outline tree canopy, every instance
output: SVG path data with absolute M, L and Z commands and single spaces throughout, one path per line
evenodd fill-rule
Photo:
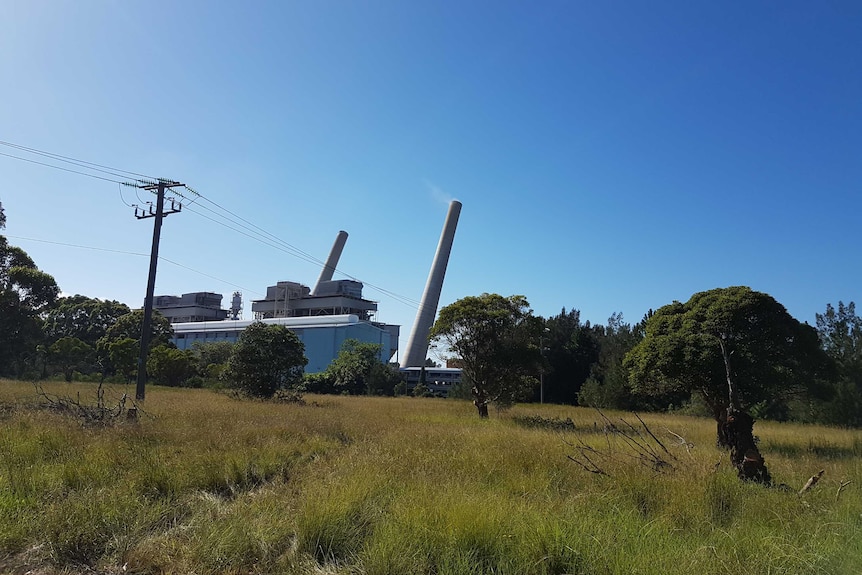
M 506 296 L 485 293 L 480 296 L 465 297 L 441 309 L 430 333 L 430 340 L 441 343 L 459 359 L 463 372 L 463 379 L 471 384 L 473 400 L 481 417 L 488 417 L 488 406 L 492 401 L 505 406 L 528 395 L 538 383 L 541 358 L 539 346 L 543 322 L 534 316 L 525 297 L 520 295 Z
M 91 357 L 93 353 L 93 347 L 77 338 L 67 336 L 59 339 L 48 347 L 49 355 L 51 362 L 62 370 L 66 382 L 71 382 L 74 370 L 78 369 L 84 365 Z
M 111 341 L 128 338 L 140 341 L 143 321 L 143 310 L 135 310 L 117 318 L 111 326 L 106 330 L 105 335 L 100 339 L 104 341 Z M 151 349 L 159 345 L 168 345 L 173 335 L 173 329 L 168 319 L 156 310 L 153 309 L 149 342 Z
M 830 423 L 846 425 L 862 426 L 862 318 L 856 315 L 854 301 L 847 305 L 839 301 L 837 309 L 828 303 L 825 313 L 816 315 L 816 324 L 823 349 L 835 363 L 836 375 L 835 397 L 828 401 L 823 419 Z
M 306 391 L 316 393 L 345 393 L 353 395 L 365 394 L 370 395 L 394 395 L 396 385 L 403 379 L 397 370 L 380 359 L 382 345 L 349 338 L 344 341 L 337 357 L 333 359 L 325 371 L 305 376 Z
M 46 338 L 52 342 L 64 337 L 74 337 L 94 347 L 99 339 L 106 335 L 107 331 L 116 323 L 119 318 L 132 312 L 127 305 L 117 301 L 92 298 L 82 295 L 75 295 L 59 299 L 56 304 L 46 315 L 44 328 Z
M 0 374 L 22 373 L 24 364 L 32 359 L 42 336 L 41 316 L 56 299 L 59 294 L 59 288 L 52 276 L 39 270 L 33 261 L 23 249 L 8 244 L 6 237 L 0 234 Z M 5 228 L 5 213 L 1 222 Z
M 294 333 L 283 326 L 265 324 L 261 322 L 255 322 L 243 331 L 233 349 L 224 377 L 249 396 L 271 398 L 279 389 L 297 389 L 301 386 L 303 370 L 308 361 L 304 354 L 304 345 Z
M 760 403 L 765 409 L 780 410 L 788 398 L 804 391 L 828 371 L 828 361 L 820 349 L 816 331 L 790 316 L 784 307 L 769 295 L 740 286 L 695 293 L 686 303 L 674 302 L 659 309 L 645 324 L 645 336 L 626 357 L 625 364 L 630 371 L 630 382 L 634 390 L 649 394 L 659 394 L 681 390 L 700 394 L 718 420 L 726 409 L 748 409 Z

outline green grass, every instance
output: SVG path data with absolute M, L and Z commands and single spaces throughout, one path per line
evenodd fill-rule
M 409 398 L 307 397 L 308 406 L 240 401 L 209 391 L 150 387 L 140 423 L 89 429 L 70 419 L 26 406 L 35 399 L 32 386 L 3 380 L 0 384 L 0 405 L 18 405 L 0 410 L 0 572 L 36 570 L 45 574 L 82 571 L 142 573 L 527 574 L 847 574 L 862 573 L 862 432 L 830 428 L 758 422 L 755 430 L 774 479 L 790 487 L 769 489 L 740 483 L 715 444 L 712 421 L 680 416 L 643 415 L 644 420 L 675 456 L 674 469 L 658 474 L 630 458 L 631 450 L 601 431 L 601 419 L 594 411 L 569 407 L 524 405 L 481 422 L 470 402 Z M 567 459 L 577 439 L 614 456 L 600 460 L 605 476 L 588 473 Z M 50 385 L 48 391 L 95 398 L 95 388 L 89 384 Z M 826 471 L 818 486 L 801 497 L 795 492 L 820 468 Z M 668 429 L 695 445 L 689 452 Z M 571 418 L 577 430 L 551 424 Z M 852 482 L 837 495 L 842 480 Z

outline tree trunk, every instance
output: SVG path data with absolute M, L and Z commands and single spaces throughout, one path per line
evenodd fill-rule
M 730 459 L 737 471 L 739 478 L 746 481 L 753 481 L 765 485 L 771 484 L 771 478 L 763 458 L 758 449 L 753 434 L 754 419 L 746 412 L 729 408 L 726 413 L 724 421 L 719 423 L 720 436 L 723 423 L 725 437 L 730 445 Z
M 716 445 L 720 448 L 731 450 L 731 444 L 728 436 L 727 423 L 727 409 L 720 407 L 713 407 L 713 411 L 717 426 L 717 434 Z
M 479 414 L 480 418 L 488 418 L 488 399 L 485 393 L 476 386 L 472 387 L 472 393 L 474 398 L 473 402 L 477 409 Z
M 477 408 L 480 418 L 488 418 L 488 404 L 484 402 L 474 401 L 474 404 Z
M 728 439 L 726 429 L 726 417 L 727 409 L 723 402 L 720 402 L 711 396 L 707 389 L 700 389 L 701 396 L 711 411 L 716 422 L 717 435 L 716 443 L 717 447 L 729 450 L 731 446 Z

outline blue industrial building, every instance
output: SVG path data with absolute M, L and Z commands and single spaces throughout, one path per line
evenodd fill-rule
M 313 289 L 301 283 L 290 281 L 280 281 L 267 289 L 265 298 L 253 301 L 252 310 L 255 320 L 268 325 L 282 325 L 294 332 L 303 343 L 308 361 L 305 373 L 323 372 L 338 355 L 346 339 L 381 345 L 379 360 L 387 362 L 398 353 L 400 326 L 380 323 L 373 320 L 377 310 L 377 302 L 362 298 L 363 283 L 355 280 L 331 280 L 348 234 L 340 231 L 318 280 Z M 173 343 L 182 350 L 191 348 L 195 342 L 207 343 L 223 341 L 236 342 L 243 330 L 255 321 L 242 320 L 242 300 L 240 292 L 233 293 L 230 312 L 220 309 L 222 295 L 208 292 L 197 292 L 178 296 L 157 296 L 154 307 L 171 320 L 174 332 Z
M 294 332 L 303 343 L 308 363 L 305 369 L 306 374 L 324 371 L 338 354 L 345 340 L 355 339 L 365 343 L 379 344 L 381 348 L 379 359 L 383 362 L 388 362 L 398 347 L 399 326 L 361 320 L 355 314 L 272 318 L 257 320 L 269 325 L 282 325 Z M 236 342 L 243 330 L 254 322 L 250 320 L 224 320 L 214 321 L 179 323 L 172 324 L 174 332 L 173 343 L 180 349 L 190 349 L 195 342 L 207 343 L 223 341 Z

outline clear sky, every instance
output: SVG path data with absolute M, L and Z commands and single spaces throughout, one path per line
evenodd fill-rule
M 522 1 L 108 1 L 4 0 L 0 6 L 0 140 L 129 171 L 180 180 L 208 198 L 164 222 L 161 251 L 159 270 L 156 293 L 219 292 L 243 291 L 247 319 L 254 299 L 280 279 L 314 284 L 321 266 L 213 222 L 218 205 L 320 261 L 325 259 L 339 229 L 350 234 L 338 269 L 366 283 L 365 295 L 380 302 L 379 321 L 401 324 L 403 348 L 416 312 L 423 289 L 450 199 L 464 202 L 440 305 L 478 293 L 523 294 L 543 317 L 574 307 L 595 324 L 618 310 L 634 323 L 648 310 L 717 286 L 745 285 L 771 294 L 802 322 L 841 300 L 862 302 L 860 213 L 862 206 L 862 2 Z M 153 220 L 136 220 L 129 205 L 149 199 L 117 184 L 0 156 L 0 197 L 8 217 L 7 235 L 56 278 L 64 293 L 116 299 L 140 308 L 145 294 L 148 257 L 150 246 Z M 80 168 L 0 144 L 0 152 L 75 169 Z

